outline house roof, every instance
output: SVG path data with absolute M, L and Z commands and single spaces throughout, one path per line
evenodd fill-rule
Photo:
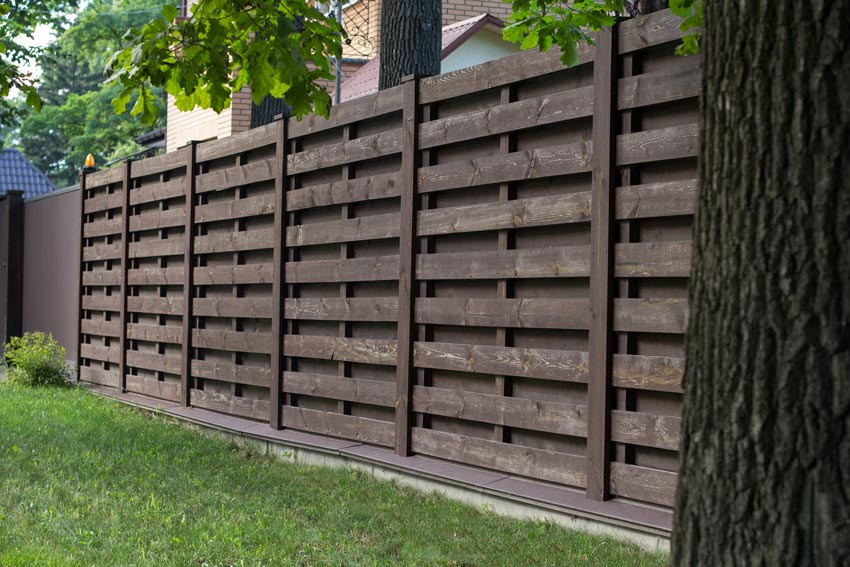
M 23 191 L 25 199 L 51 192 L 56 189 L 55 185 L 22 154 L 17 149 L 2 149 L 0 153 L 0 196 L 4 196 L 10 190 L 19 190 Z
M 445 58 L 479 31 L 484 28 L 500 29 L 505 26 L 503 21 L 489 14 L 483 14 L 442 27 L 442 37 L 441 60 Z M 341 85 L 341 101 L 358 98 L 378 91 L 380 62 L 380 53 L 374 58 L 364 65 Z

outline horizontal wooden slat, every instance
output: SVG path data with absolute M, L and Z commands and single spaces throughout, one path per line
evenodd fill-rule
M 695 157 L 697 156 L 699 132 L 697 124 L 688 124 L 677 126 L 628 134 L 622 134 L 617 136 L 616 146 L 617 150 L 617 165 L 620 166 L 659 161 Z
M 278 126 L 275 122 L 219 139 L 200 143 L 196 149 L 196 159 L 198 163 L 235 155 L 274 144 L 277 138 Z
M 334 128 L 362 120 L 401 110 L 402 104 L 402 87 L 398 86 L 372 94 L 346 101 L 332 107 L 327 118 L 312 114 L 303 117 L 299 120 L 289 119 L 289 139 L 296 138 Z
M 86 344 L 85 343 L 80 345 L 80 355 L 82 359 L 96 360 L 118 364 L 120 356 L 120 349 L 116 346 L 111 346 L 107 347 L 102 345 Z
M 299 246 L 391 238 L 398 237 L 400 230 L 398 213 L 385 214 L 338 221 L 330 221 L 287 227 L 286 232 L 286 246 Z
M 561 403 L 523 398 L 517 398 L 441 388 L 414 386 L 413 407 L 415 412 L 436 415 L 538 431 L 581 437 L 587 437 L 587 406 Z
M 466 464 L 557 483 L 580 487 L 586 486 L 586 459 L 581 456 L 503 443 L 451 433 L 414 427 L 412 431 L 412 450 L 416 453 L 432 456 Z
M 81 301 L 82 305 L 82 309 L 96 311 L 107 311 L 116 312 L 120 311 L 121 305 L 121 297 L 117 295 L 106 296 L 102 295 L 95 296 L 89 295 L 84 295 Z
M 196 223 L 204 223 L 270 214 L 274 214 L 275 197 L 272 193 L 249 198 L 230 200 L 223 202 L 197 206 L 194 211 Z
M 159 342 L 173 344 L 182 344 L 182 327 L 149 324 L 127 323 L 126 335 L 128 339 L 155 342 Z
M 614 495 L 671 507 L 675 506 L 675 497 L 678 477 L 676 473 L 629 464 L 612 462 L 610 473 L 610 490 Z
M 194 329 L 192 333 L 192 348 L 214 349 L 248 353 L 260 353 L 267 354 L 271 352 L 272 344 L 272 336 L 268 333 L 232 331 L 227 329 L 223 331 L 202 329 Z
M 398 297 L 387 297 L 383 298 L 320 298 L 285 299 L 285 319 L 316 320 L 355 321 L 397 321 L 398 315 Z
M 117 286 L 121 284 L 121 275 L 122 273 L 120 269 L 106 270 L 99 269 L 95 271 L 86 271 L 82 273 L 82 282 L 84 286 Z
M 270 412 L 270 402 L 263 400 L 232 396 L 216 392 L 190 389 L 190 405 L 223 413 L 261 421 L 268 421 Z
M 153 175 L 176 169 L 186 169 L 186 155 L 185 151 L 174 151 L 134 162 L 130 174 L 131 178 L 135 179 L 149 175 Z
M 203 193 L 239 187 L 271 180 L 276 176 L 277 160 L 273 158 L 244 165 L 222 169 L 196 176 L 196 193 Z
M 182 297 L 140 297 L 136 296 L 127 298 L 127 310 L 131 312 L 168 315 L 182 315 L 183 309 L 183 301 Z
M 79 366 L 80 379 L 81 381 L 100 385 L 114 388 L 118 388 L 119 384 L 119 374 L 117 366 L 110 370 L 103 370 L 102 368 L 89 366 Z
M 442 280 L 447 279 L 492 279 L 503 278 L 510 279 L 533 278 L 589 277 L 590 251 L 589 246 L 570 246 L 520 250 L 492 251 L 432 254 L 418 254 L 417 259 L 416 275 L 418 279 Z
M 701 89 L 701 78 L 699 68 L 694 67 L 689 69 L 672 72 L 650 73 L 619 79 L 618 84 L 618 110 L 626 110 L 639 108 L 651 105 L 698 97 Z
M 181 400 L 181 392 L 180 383 L 176 381 L 162 381 L 137 375 L 128 374 L 126 377 L 126 387 L 127 391 L 170 401 L 177 402 Z
M 414 361 L 415 367 L 522 377 L 558 381 L 586 383 L 588 379 L 588 356 L 587 352 L 546 349 L 503 347 L 432 342 L 414 342 Z
M 692 246 L 691 242 L 646 242 L 642 243 L 617 244 L 615 248 L 615 277 L 689 277 L 691 268 Z
M 96 188 L 116 183 L 122 180 L 124 168 L 120 166 L 117 166 L 112 168 L 86 173 L 86 178 L 85 176 L 87 190 Z
M 80 321 L 80 329 L 83 334 L 92 335 L 114 337 L 120 337 L 120 321 L 116 319 L 108 321 L 99 320 L 84 319 Z
M 613 330 L 619 332 L 677 333 L 684 333 L 687 327 L 688 315 L 687 299 L 614 299 Z
M 394 407 L 396 402 L 396 388 L 394 382 L 371 380 L 301 372 L 285 372 L 283 389 L 286 393 L 307 395 L 331 399 L 362 403 L 386 407 Z
M 210 285 L 266 284 L 271 284 L 273 280 L 273 265 L 268 263 L 242 265 L 199 267 L 193 269 L 194 284 L 199 286 Z
M 287 356 L 313 358 L 360 363 L 384 365 L 395 365 L 397 358 L 397 341 L 380 339 L 361 339 L 321 336 L 288 335 L 284 336 L 284 351 Z
M 271 249 L 274 245 L 274 229 L 239 231 L 222 234 L 217 234 L 194 237 L 194 253 L 199 254 L 204 254 L 224 252 L 231 252 L 264 249 Z
M 670 450 L 678 450 L 680 444 L 681 426 L 681 418 L 631 411 L 611 410 L 611 441 Z
M 219 362 L 199 360 L 192 360 L 191 365 L 192 376 L 240 384 L 269 387 L 271 380 L 271 369 L 266 366 L 237 365 Z
M 521 199 L 505 202 L 497 202 L 422 211 L 418 213 L 417 234 L 421 236 L 429 236 L 480 231 L 522 228 L 590 221 L 590 191 L 571 194 Z
M 588 141 L 573 143 L 500 155 L 455 161 L 440 165 L 420 168 L 418 172 L 418 192 L 423 193 L 490 184 L 518 181 L 586 172 L 590 171 L 590 156 L 592 152 L 592 144 Z
M 360 178 L 310 186 L 305 188 L 288 191 L 286 195 L 286 209 L 290 212 L 309 208 L 389 198 L 399 196 L 400 187 L 397 172 L 393 172 Z
M 618 187 L 616 191 L 616 218 L 621 220 L 688 215 L 693 215 L 695 210 L 697 181 L 693 179 L 641 185 Z
M 310 283 L 397 280 L 399 273 L 399 256 L 380 256 L 349 259 L 304 261 L 287 263 L 285 269 L 285 279 L 287 283 Z
M 395 445 L 395 427 L 394 423 L 336 413 L 313 410 L 300 407 L 287 406 L 283 412 L 283 423 L 284 427 L 325 435 L 355 440 L 367 443 L 391 447 Z
M 184 271 L 182 266 L 177 267 L 161 268 L 148 268 L 132 269 L 128 270 L 127 280 L 129 285 L 182 285 L 184 282 Z
M 685 364 L 684 358 L 615 354 L 613 359 L 612 372 L 612 383 L 614 387 L 681 393 Z
M 668 9 L 625 20 L 618 26 L 618 34 L 617 50 L 621 55 L 656 45 L 680 40 L 683 34 L 679 28 L 683 21 L 681 17 L 673 15 Z
M 138 205 L 146 203 L 160 201 L 185 196 L 186 181 L 182 178 L 178 178 L 163 182 L 146 183 L 137 189 L 130 190 L 130 205 Z
M 107 194 L 102 194 L 85 200 L 84 205 L 84 210 L 86 214 L 91 214 L 107 210 L 121 208 L 123 204 L 123 192 L 120 191 Z
M 271 318 L 272 304 L 271 299 L 263 298 L 195 298 L 193 302 L 193 315 L 197 316 L 251 318 Z
M 180 226 L 185 226 L 186 218 L 186 210 L 182 207 L 160 211 L 152 211 L 130 216 L 129 221 L 129 230 L 134 232 L 138 231 L 160 229 L 175 227 Z
M 490 89 L 539 76 L 565 70 L 560 60 L 561 52 L 555 47 L 544 53 L 530 51 L 521 53 L 424 79 L 420 83 L 419 99 L 422 104 L 426 104 Z M 579 43 L 578 47 L 579 57 L 579 65 L 593 61 L 594 49 L 584 43 Z
M 131 242 L 128 246 L 128 258 L 157 257 L 175 255 L 183 255 L 185 251 L 185 244 L 183 238 L 172 238 L 172 239 L 138 242 Z
M 83 249 L 83 261 L 101 261 L 121 258 L 121 242 L 111 244 L 100 244 L 92 246 L 85 246 Z
M 85 237 L 99 237 L 109 235 L 116 235 L 121 234 L 123 223 L 121 218 L 113 218 L 111 219 L 103 219 L 92 222 L 88 222 L 84 224 L 83 231 Z
M 527 328 L 579 329 L 587 329 L 589 324 L 589 301 L 585 299 L 492 299 L 476 298 L 472 299 L 438 298 L 420 298 L 416 300 L 415 323 L 472 326 Z
M 503 105 L 486 108 L 423 123 L 419 130 L 419 147 L 423 149 L 540 126 L 585 117 L 592 115 L 593 87 L 587 86 Z
M 126 364 L 132 367 L 154 371 L 159 371 L 171 374 L 179 375 L 181 370 L 181 357 L 179 354 L 173 355 L 166 355 L 148 352 L 129 350 L 126 353 Z
M 314 170 L 387 156 L 401 152 L 401 145 L 402 131 L 399 127 L 391 130 L 354 139 L 350 141 L 333 144 L 293 154 L 287 155 L 287 175 L 293 175 L 300 174 Z

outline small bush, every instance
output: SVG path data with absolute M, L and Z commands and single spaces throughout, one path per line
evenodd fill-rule
M 21 337 L 12 337 L 5 347 L 5 355 L 6 377 L 9 382 L 22 385 L 35 386 L 62 385 L 65 381 L 67 371 L 65 360 L 66 351 L 49 333 L 35 332 L 25 334 Z

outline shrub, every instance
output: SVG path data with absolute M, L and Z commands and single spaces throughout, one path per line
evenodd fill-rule
M 12 337 L 5 347 L 5 363 L 7 380 L 12 383 L 33 386 L 60 385 L 64 383 L 67 375 L 65 360 L 66 351 L 49 333 L 36 332 L 25 334 L 21 337 Z

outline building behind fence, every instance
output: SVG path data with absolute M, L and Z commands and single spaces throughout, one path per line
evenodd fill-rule
M 622 23 L 614 32 L 599 35 L 597 48 L 581 47 L 581 65 L 565 70 L 554 53 L 526 53 L 437 77 L 409 80 L 398 87 L 337 106 L 328 117 L 281 121 L 222 140 L 189 145 L 175 152 L 85 176 L 82 193 L 79 374 L 83 381 L 303 431 L 504 473 L 504 483 L 532 479 L 543 488 L 584 491 L 588 504 L 603 501 L 602 513 L 631 505 L 666 519 L 673 504 L 679 444 L 684 341 L 696 176 L 698 59 L 675 57 L 679 20 L 666 11 Z

